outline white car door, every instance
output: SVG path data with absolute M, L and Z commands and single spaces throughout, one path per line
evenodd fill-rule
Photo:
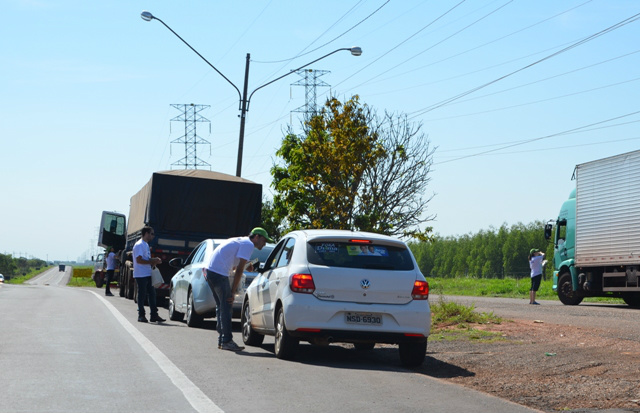
M 264 325 L 268 328 L 274 328 L 274 322 L 276 315 L 274 314 L 275 308 L 275 304 L 280 296 L 283 288 L 288 288 L 289 266 L 295 242 L 295 238 L 287 238 L 283 240 L 284 245 L 277 258 L 275 268 L 269 274 L 261 289 L 261 296 L 263 309 Z

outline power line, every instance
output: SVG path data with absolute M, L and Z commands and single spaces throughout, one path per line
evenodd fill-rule
M 506 145 L 499 148 L 489 150 L 456 158 L 438 163 L 436 164 L 440 164 L 452 162 L 473 157 L 479 156 L 498 151 L 512 147 L 518 146 L 541 140 L 548 139 L 554 137 L 573 133 L 577 131 L 591 127 L 597 125 L 626 117 L 638 114 L 640 111 L 636 111 L 631 113 L 593 123 L 579 127 L 564 131 L 544 136 Z
M 582 45 L 588 42 L 626 25 L 640 19 L 640 13 L 639 13 L 585 38 L 543 58 L 491 81 L 449 98 L 427 107 L 411 113 L 410 119 L 414 118 L 441 107 L 449 104 L 454 101 L 484 88 L 500 81 L 536 65 Z

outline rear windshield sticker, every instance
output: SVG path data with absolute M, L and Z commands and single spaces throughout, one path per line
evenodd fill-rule
M 322 243 L 316 245 L 315 248 L 316 253 L 322 253 L 320 254 L 329 253 L 336 253 L 338 252 L 338 248 L 336 244 L 332 243 Z
M 347 251 L 350 256 L 388 256 L 388 251 L 386 247 L 374 246 L 368 245 L 370 246 L 362 245 L 347 245 Z

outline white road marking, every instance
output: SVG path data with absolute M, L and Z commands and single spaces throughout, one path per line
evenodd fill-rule
M 151 357 L 179 390 L 181 391 L 187 400 L 198 413 L 223 413 L 225 412 L 210 399 L 174 364 L 148 339 L 127 320 L 114 306 L 101 296 L 93 291 L 89 291 L 101 300 L 125 329 L 140 345 Z

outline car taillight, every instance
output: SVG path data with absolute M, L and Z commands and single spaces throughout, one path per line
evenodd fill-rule
M 312 294 L 315 290 L 315 285 L 312 278 L 311 274 L 292 274 L 290 282 L 290 289 L 294 292 Z
M 419 280 L 415 281 L 412 293 L 412 298 L 415 300 L 424 300 L 428 299 L 429 293 L 429 286 L 427 281 L 426 281 Z

